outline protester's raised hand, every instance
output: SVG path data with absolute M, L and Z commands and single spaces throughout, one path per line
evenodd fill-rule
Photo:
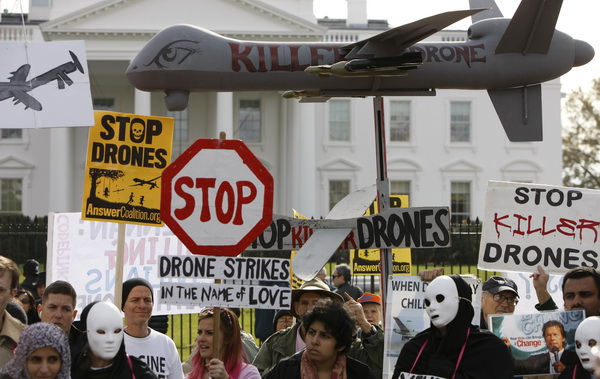
M 348 293 L 344 293 L 343 296 L 345 300 L 345 304 L 348 308 L 354 315 L 358 325 L 366 334 L 371 330 L 371 324 L 367 320 L 364 314 L 363 310 L 362 305 L 352 298 Z
M 440 276 L 444 274 L 444 269 L 442 266 L 441 268 L 437 268 L 422 270 L 418 273 L 418 276 L 424 281 L 431 281 Z
M 539 304 L 542 304 L 548 301 L 551 297 L 547 289 L 547 285 L 549 280 L 549 274 L 545 272 L 544 268 L 538 264 L 537 268 L 539 273 L 532 273 L 529 277 L 533 279 L 533 284 L 538 300 Z

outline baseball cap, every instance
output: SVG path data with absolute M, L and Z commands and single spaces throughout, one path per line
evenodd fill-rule
M 373 303 L 381 305 L 381 299 L 379 295 L 374 294 L 366 292 L 362 296 L 358 298 L 357 302 L 362 304 L 367 303 Z
M 493 295 L 500 292 L 505 291 L 509 291 L 514 293 L 517 297 L 519 296 L 518 292 L 518 288 L 516 284 L 513 280 L 499 276 L 491 276 L 483 285 L 482 290 L 490 293 Z
M 29 259 L 24 263 L 23 268 L 24 273 L 32 274 L 37 275 L 39 271 L 39 262 L 34 259 Z

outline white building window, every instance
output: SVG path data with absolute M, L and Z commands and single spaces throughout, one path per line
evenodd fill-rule
M 329 211 L 342 199 L 350 193 L 350 180 L 329 180 Z
M 239 125 L 237 137 L 245 142 L 252 142 L 257 143 L 261 142 L 261 104 L 260 100 L 240 100 L 239 107 Z
M 393 195 L 406 195 L 410 197 L 410 181 L 406 180 L 394 180 L 390 181 L 390 194 Z
M 471 183 L 467 181 L 453 181 L 451 184 L 451 223 L 463 223 L 470 217 L 471 207 Z
M 410 101 L 390 101 L 390 141 L 405 142 L 410 141 Z
M 333 142 L 350 142 L 351 129 L 350 116 L 350 100 L 331 100 L 329 103 L 329 140 Z
M 183 109 L 185 110 L 174 112 L 168 111 L 166 116 L 174 118 L 174 123 L 173 142 L 186 142 L 189 140 L 188 117 L 188 109 Z
M 1 139 L 4 140 L 19 140 L 23 138 L 23 130 L 21 129 L 1 129 Z
M 450 114 L 451 142 L 471 142 L 471 106 L 470 102 L 451 102 L 450 106 L 451 110 Z
M 93 101 L 93 108 L 94 110 L 103 111 L 114 111 L 115 106 L 114 105 L 115 102 L 113 98 L 94 98 Z
M 23 199 L 22 188 L 23 186 L 22 179 L 6 178 L 0 178 L 0 213 L 4 214 L 9 213 L 17 213 L 21 214 L 23 209 Z

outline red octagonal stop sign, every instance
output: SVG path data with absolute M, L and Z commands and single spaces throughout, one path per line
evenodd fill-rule
M 193 254 L 221 256 L 236 256 L 252 243 L 272 221 L 273 195 L 273 177 L 241 140 L 199 139 L 162 172 L 161 215 L 163 220 Z

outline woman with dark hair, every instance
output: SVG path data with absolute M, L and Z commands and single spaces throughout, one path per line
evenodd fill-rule
M 38 315 L 36 307 L 35 300 L 33 294 L 29 291 L 25 289 L 19 289 L 16 295 L 15 299 L 19 302 L 26 314 L 27 318 L 27 324 L 30 325 L 41 321 Z
M 213 357 L 214 315 L 214 308 L 208 308 L 199 313 L 198 321 L 197 352 L 192 360 L 193 368 L 186 378 L 191 379 L 205 379 L 209 378 L 216 379 L 234 378 L 238 379 L 260 379 L 260 375 L 256 367 L 246 363 L 245 355 L 242 344 L 241 331 L 237 316 L 230 310 L 226 308 L 219 308 L 219 318 L 220 324 L 218 338 L 218 345 L 219 357 Z
M 157 377 L 144 362 L 137 358 L 126 354 L 124 340 L 121 313 L 117 307 L 112 302 L 91 302 L 82 310 L 80 328 L 86 332 L 81 333 L 73 350 L 71 375 L 73 379 L 157 379 Z
M 275 365 L 272 370 L 268 372 L 266 378 L 271 379 L 318 379 L 319 377 L 357 379 L 375 379 L 376 375 L 370 370 L 368 366 L 346 355 L 355 339 L 357 330 L 354 315 L 341 303 L 328 298 L 318 300 L 313 309 L 307 312 L 302 319 L 302 324 L 306 331 L 305 341 L 306 349 L 284 359 Z
M 472 291 L 469 285 L 458 275 L 436 277 L 425 289 L 425 309 L 431 320 L 431 327 L 415 336 L 404 345 L 397 360 L 392 378 L 397 379 L 405 372 L 404 378 L 417 374 L 447 378 L 473 378 L 506 379 L 513 378 L 513 362 L 508 349 L 501 339 L 491 333 L 480 331 L 478 326 L 472 324 L 474 310 L 471 303 Z
M 37 323 L 34 325 L 26 327 L 20 336 L 19 342 L 14 352 L 14 358 L 5 365 L 0 371 L 0 379 L 6 379 L 39 378 L 62 379 L 70 379 L 71 358 L 67 336 L 60 328 L 53 324 L 47 323 Z

